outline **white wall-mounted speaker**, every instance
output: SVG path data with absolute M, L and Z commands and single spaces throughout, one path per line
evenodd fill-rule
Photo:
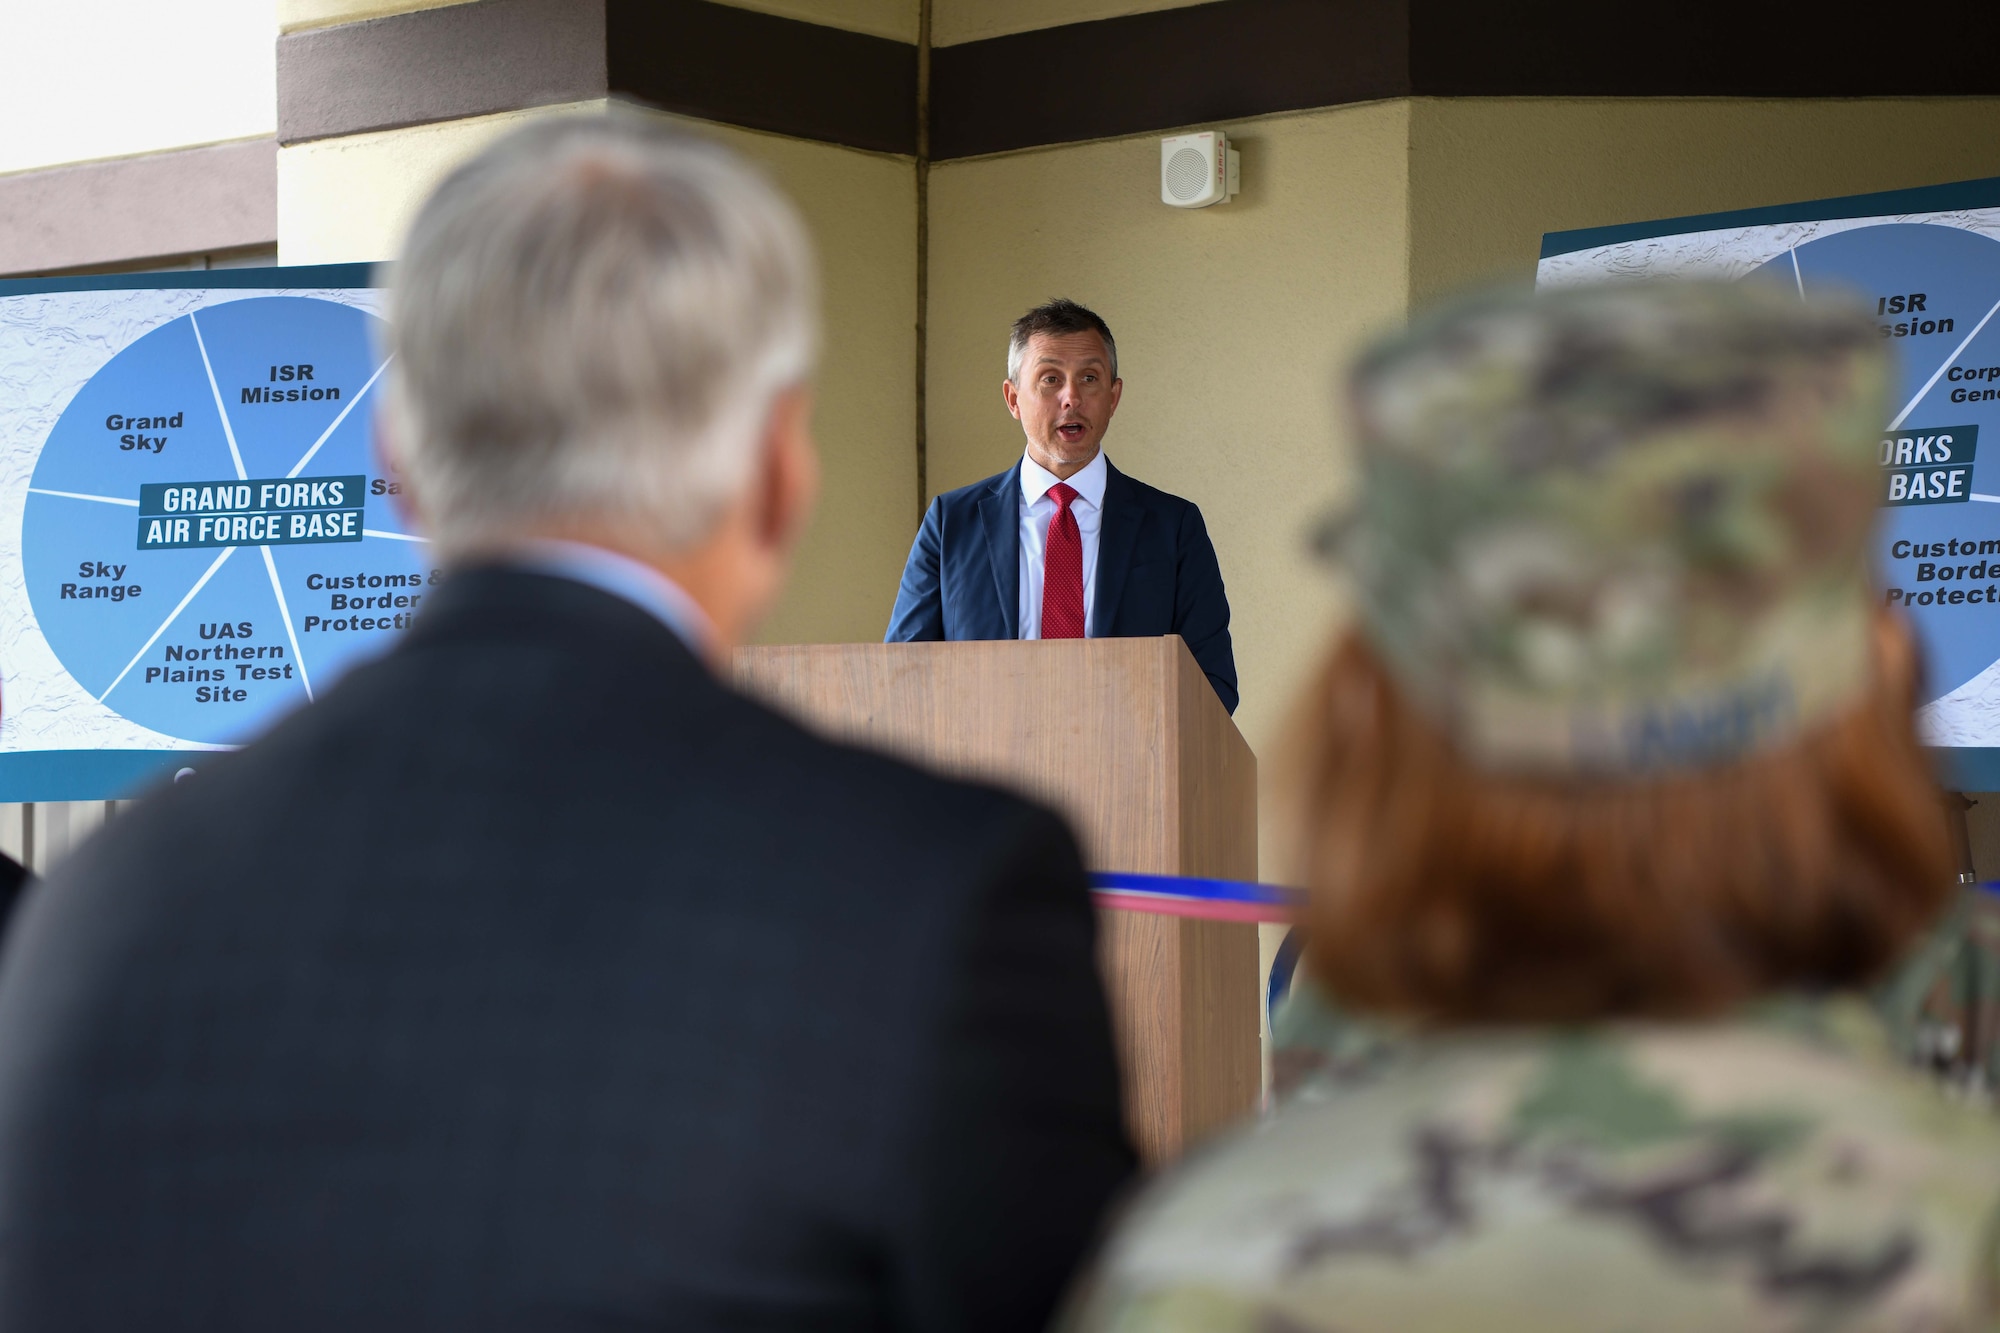
M 1229 147 L 1225 133 L 1212 131 L 1161 138 L 1161 200 L 1168 205 L 1183 208 L 1198 208 L 1226 202 L 1240 190 L 1240 171 L 1238 150 Z

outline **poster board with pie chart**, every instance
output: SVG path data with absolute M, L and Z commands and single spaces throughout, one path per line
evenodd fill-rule
M 1891 418 L 1881 423 L 1882 504 L 1874 557 L 1880 596 L 1908 616 L 1922 647 L 1925 669 L 1919 725 L 1927 743 L 1939 748 L 1947 779 L 1962 790 L 2000 790 L 2000 178 L 1727 213 L 1545 235 L 1536 280 L 1541 287 L 1624 278 L 1682 277 L 1775 282 L 1802 294 L 1840 289 L 1866 304 L 1895 363 Z
M 386 366 L 382 294 L 363 265 L 336 265 L 0 282 L 0 801 L 118 798 L 249 739 L 384 648 L 407 624 L 436 578 L 427 546 L 398 512 L 400 485 L 378 462 L 373 434 Z

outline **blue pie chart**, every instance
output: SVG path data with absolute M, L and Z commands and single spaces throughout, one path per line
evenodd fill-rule
M 436 579 L 426 542 L 407 529 L 395 506 L 398 483 L 377 464 L 370 432 L 384 367 L 379 319 L 341 302 L 290 296 L 251 296 L 207 306 L 150 330 L 119 351 L 79 390 L 48 435 L 31 477 L 21 537 L 26 588 L 39 628 L 66 671 L 85 692 L 116 714 L 168 737 L 197 744 L 238 744 L 327 688 L 347 667 L 380 651 L 407 623 Z
M 1877 534 L 1876 573 L 1884 597 L 1909 614 L 1925 656 L 1925 703 L 1950 693 L 2000 659 L 2000 241 L 1955 226 L 1892 223 L 1859 227 L 1810 240 L 1760 266 L 1759 275 L 1805 292 L 1836 290 L 1865 298 L 1896 364 L 1889 421 L 1883 423 L 1883 511 Z

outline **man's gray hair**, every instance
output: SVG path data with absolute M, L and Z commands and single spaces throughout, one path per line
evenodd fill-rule
M 669 549 L 698 541 L 750 479 L 762 431 L 777 396 L 811 374 L 817 349 L 817 278 L 804 228 L 783 195 L 733 154 L 635 111 L 615 109 L 608 115 L 552 118 L 512 132 L 454 171 L 422 205 L 393 280 L 391 409 L 396 454 L 443 556 L 495 545 L 541 521 L 568 518 L 640 526 Z

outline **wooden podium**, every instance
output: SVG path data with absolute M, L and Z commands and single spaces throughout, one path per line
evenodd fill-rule
M 1256 761 L 1180 638 L 780 646 L 740 649 L 734 664 L 739 685 L 824 732 L 886 750 L 947 773 L 994 781 L 1036 797 L 1067 815 L 1094 870 L 1252 879 L 1256 878 Z M 1100 913 L 1103 961 L 1135 1140 L 1149 1162 L 1170 1158 L 1206 1131 L 1252 1109 L 1260 1087 L 1258 947 L 1255 926 L 1111 909 Z

